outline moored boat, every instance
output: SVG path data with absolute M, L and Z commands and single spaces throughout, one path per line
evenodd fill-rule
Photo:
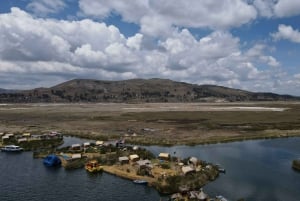
M 218 168 L 218 170 L 220 173 L 224 173 L 225 175 L 226 171 L 224 168 Z
M 11 145 L 7 145 L 3 147 L 2 146 L 1 151 L 6 152 L 19 152 L 23 151 L 23 148 L 19 147 L 21 146 Z
M 148 182 L 144 180 L 134 180 L 133 182 L 136 184 L 147 184 Z
M 48 157 L 45 157 L 43 161 L 44 165 L 49 166 L 47 167 L 59 166 L 61 165 L 61 161 L 58 156 L 57 156 L 53 154 L 50 155 L 46 156 Z
M 99 164 L 97 160 L 92 160 L 90 161 L 85 164 L 85 168 L 88 172 L 92 173 L 101 172 L 103 171 L 103 167 Z
M 219 196 L 216 196 L 216 199 L 219 201 L 228 201 L 226 198 L 221 195 L 217 195 Z

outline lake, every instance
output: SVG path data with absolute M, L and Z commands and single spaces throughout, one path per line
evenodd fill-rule
M 169 152 L 176 156 L 181 157 L 195 156 L 203 160 L 219 164 L 226 169 L 226 174 L 221 174 L 217 180 L 205 186 L 205 191 L 212 195 L 220 194 L 231 200 L 236 200 L 240 198 L 244 198 L 251 201 L 253 200 L 264 201 L 268 200 L 277 201 L 300 201 L 300 173 L 293 170 L 291 167 L 292 160 L 296 158 L 300 158 L 300 137 L 295 138 L 287 138 L 267 140 L 256 140 L 218 144 L 206 145 L 201 145 L 192 147 L 186 146 L 164 147 L 151 146 L 147 148 L 156 154 L 160 152 Z
M 161 147 L 157 146 L 149 146 L 146 148 L 157 154 L 160 152 L 169 152 L 174 156 L 182 157 L 195 156 L 200 159 L 219 164 L 226 169 L 226 174 L 221 174 L 217 180 L 204 187 L 205 192 L 211 195 L 223 195 L 230 200 L 236 200 L 240 198 L 244 198 L 251 201 L 253 200 L 296 201 L 300 200 L 300 173 L 291 169 L 291 161 L 296 158 L 300 158 L 300 138 L 283 138 L 281 139 L 248 141 L 209 145 Z M 90 175 L 83 169 L 67 171 L 62 168 L 46 168 L 42 163 L 42 159 L 32 159 L 32 152 L 18 153 L 20 154 L 6 153 L 0 153 L 0 201 L 26 200 L 35 201 L 65 200 L 80 201 L 84 200 L 97 201 L 95 200 L 108 201 L 152 201 L 167 200 L 167 196 L 162 196 L 153 189 L 149 187 L 134 184 L 130 181 L 113 176 L 105 173 L 97 175 Z M 81 142 L 77 138 L 66 137 L 66 144 Z

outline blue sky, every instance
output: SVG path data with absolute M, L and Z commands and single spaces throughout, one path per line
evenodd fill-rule
M 197 84 L 213 84 L 254 91 L 300 95 L 300 1 L 290 0 L 138 0 L 126 1 L 122 0 L 0 0 L 0 88 L 21 89 L 28 89 L 38 87 L 50 87 L 61 82 L 76 78 L 85 78 L 105 80 L 118 80 L 138 78 L 164 78 Z

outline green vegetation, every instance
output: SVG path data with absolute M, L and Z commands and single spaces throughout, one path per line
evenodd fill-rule
M 201 161 L 201 166 L 202 166 L 201 170 L 186 174 L 187 175 L 180 174 L 167 176 L 166 178 L 160 179 L 154 184 L 155 188 L 160 192 L 169 194 L 179 192 L 182 187 L 186 188 L 188 190 L 197 190 L 201 187 L 202 187 L 210 181 L 214 180 L 218 177 L 219 173 L 218 168 L 212 164 L 209 164 L 203 161 Z M 211 166 L 207 169 L 206 167 L 207 165 Z
M 63 138 L 44 139 L 31 139 L 29 138 L 28 140 L 20 142 L 18 142 L 18 140 L 15 136 L 11 138 L 7 140 L 6 140 L 1 144 L 6 145 L 12 144 L 21 146 L 25 151 L 34 151 L 42 149 L 43 150 L 47 150 L 47 152 L 51 152 L 51 150 L 55 150 L 56 147 L 62 144 L 63 144 Z
M 164 163 L 160 164 L 161 166 L 161 168 L 166 169 L 170 169 L 170 167 L 169 163 Z
M 55 149 L 55 148 L 63 143 L 62 139 L 50 139 L 48 140 L 31 141 L 18 143 L 16 144 L 20 145 L 24 150 L 28 151 L 29 150 L 37 150 L 42 148 L 45 149 Z
M 300 171 L 300 159 L 296 160 L 293 160 L 292 165 L 292 167 L 296 170 Z

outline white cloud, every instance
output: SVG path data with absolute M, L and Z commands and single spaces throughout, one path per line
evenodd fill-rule
M 257 9 L 259 12 L 260 16 L 266 17 L 270 17 L 274 16 L 274 7 L 277 0 L 254 0 L 253 4 Z
M 149 12 L 150 8 L 149 7 L 149 0 L 131 0 L 130 2 L 117 0 L 79 0 L 79 7 L 81 10 L 85 15 L 97 17 L 102 18 L 108 17 L 111 13 L 112 12 L 116 12 L 122 15 L 124 19 L 125 20 L 131 22 L 138 22 L 141 17 L 145 15 L 145 13 Z
M 283 74 L 277 69 L 280 69 L 279 62 L 273 57 L 267 54 L 267 46 L 263 44 L 257 44 L 247 50 L 242 50 L 239 38 L 235 37 L 227 31 L 214 31 L 203 37 L 196 39 L 188 29 L 172 29 L 170 33 L 156 40 L 151 40 L 151 48 L 149 48 L 149 37 L 142 33 L 137 33 L 133 37 L 126 38 L 116 27 L 86 19 L 78 21 L 64 21 L 36 18 L 17 8 L 13 8 L 10 13 L 0 15 L 0 79 L 8 80 L 4 77 L 11 77 L 11 84 L 6 85 L 16 88 L 33 87 L 43 86 L 74 78 L 89 78 L 110 80 L 134 78 L 147 78 L 158 77 L 200 84 L 209 83 L 258 91 L 279 87 L 285 86 L 288 75 Z M 274 85 L 275 81 L 280 84 Z M 268 68 L 275 66 L 279 68 Z M 14 82 L 19 84 L 12 84 Z
M 300 1 L 296 0 L 278 0 L 277 4 L 274 7 L 274 11 L 276 15 L 276 16 L 281 17 L 285 17 L 292 16 L 300 14 Z
M 253 4 L 259 12 L 260 15 L 264 17 L 279 17 L 279 18 L 283 17 L 287 17 L 294 16 L 300 14 L 300 1 L 294 0 L 254 0 L 253 3 Z
M 107 56 L 101 51 L 96 51 L 92 50 L 92 48 L 90 44 L 85 44 L 80 47 L 76 48 L 75 53 L 74 51 L 75 57 L 75 58 L 79 58 L 78 61 L 79 59 L 78 63 L 82 66 L 89 66 L 89 65 L 93 66 L 99 64 L 103 64 L 101 65 L 106 66 Z
M 270 56 L 263 56 L 262 59 L 266 61 L 266 62 L 269 66 L 276 67 L 280 65 L 280 64 L 274 57 Z
M 246 3 L 242 0 L 224 0 L 220 2 L 219 0 L 201 0 L 203 1 L 193 0 L 188 1 L 182 0 L 171 0 L 167 1 L 161 0 L 133 0 L 129 2 L 114 0 L 80 0 L 79 3 L 81 10 L 85 15 L 103 18 L 107 17 L 113 12 L 121 15 L 123 19 L 128 22 L 132 22 L 140 25 L 142 33 L 154 36 L 164 36 L 173 31 L 173 26 L 178 27 L 192 27 L 196 28 L 203 27 L 207 27 L 213 29 L 221 29 L 239 26 L 248 22 L 256 18 L 256 11 L 254 7 Z
M 278 26 L 278 32 L 271 34 L 274 39 L 278 40 L 282 39 L 289 40 L 296 43 L 300 43 L 300 31 L 298 30 L 293 29 L 293 27 L 286 25 L 281 24 L 281 25 Z
M 137 34 L 131 37 L 129 37 L 126 43 L 127 46 L 136 50 L 140 50 L 142 41 L 143 39 L 143 35 L 139 33 L 137 33 Z
M 294 77 L 296 80 L 294 81 L 298 82 L 299 86 L 300 84 L 300 74 L 295 74 Z
M 49 14 L 57 13 L 64 9 L 66 6 L 65 2 L 62 0 L 34 0 L 27 5 L 27 9 L 31 10 L 33 13 L 39 16 L 45 16 Z
M 267 47 L 266 45 L 262 44 L 255 44 L 252 48 L 248 49 L 246 53 L 245 54 L 248 58 L 249 59 L 253 59 L 253 61 L 258 62 L 262 62 L 268 65 L 268 66 L 275 67 L 279 66 L 280 64 L 274 57 L 269 55 L 265 55 L 265 53 L 264 52 Z

